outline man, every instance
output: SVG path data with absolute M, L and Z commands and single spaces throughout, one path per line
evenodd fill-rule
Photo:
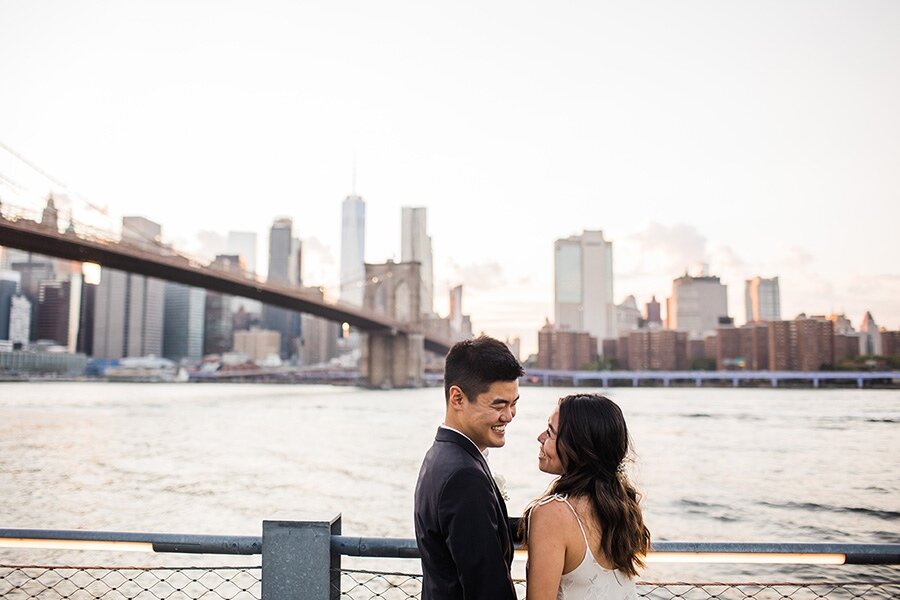
M 422 600 L 515 600 L 516 595 L 510 574 L 513 551 L 513 535 L 509 528 L 506 505 L 494 481 L 485 457 L 487 449 L 504 446 L 506 425 L 514 418 L 519 395 L 518 379 L 525 372 L 505 344 L 493 338 L 483 336 L 455 344 L 445 359 L 444 385 L 446 408 L 445 421 L 438 429 L 434 444 L 424 457 L 415 492 L 415 524 L 417 543 L 422 558 L 423 580 Z

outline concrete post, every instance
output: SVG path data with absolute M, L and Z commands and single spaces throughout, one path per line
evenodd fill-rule
M 340 595 L 340 554 L 331 551 L 331 536 L 341 534 L 341 516 L 337 515 L 328 520 L 318 521 L 287 521 L 279 520 L 263 521 L 262 548 L 262 600 L 336 600 Z

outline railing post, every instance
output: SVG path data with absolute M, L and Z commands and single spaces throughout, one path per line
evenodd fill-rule
M 339 514 L 329 520 L 309 521 L 263 520 L 262 547 L 262 600 L 336 600 L 340 595 L 340 571 L 341 555 L 331 551 L 331 536 L 341 534 L 341 518 Z

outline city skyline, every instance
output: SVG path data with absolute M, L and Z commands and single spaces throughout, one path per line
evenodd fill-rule
M 10 82 L 0 102 L 0 141 L 69 185 L 69 192 L 109 208 L 113 223 L 125 215 L 142 215 L 163 225 L 163 237 L 188 251 L 231 231 L 252 231 L 264 249 L 272 219 L 290 215 L 304 244 L 304 285 L 323 285 L 339 296 L 341 201 L 353 192 L 367 201 L 366 261 L 400 260 L 401 206 L 424 206 L 433 245 L 435 310 L 447 315 L 449 288 L 462 282 L 475 331 L 522 338 L 524 355 L 535 349 L 537 331 L 553 310 L 553 241 L 598 228 L 613 243 L 614 303 L 633 293 L 639 304 L 671 295 L 672 280 L 702 262 L 728 286 L 729 312 L 741 322 L 745 279 L 779 276 L 782 318 L 844 311 L 857 328 L 866 310 L 888 329 L 900 329 L 900 244 L 892 230 L 900 215 L 900 117 L 893 107 L 900 104 L 900 6 L 891 2 L 725 5 L 713 2 L 638 6 L 577 3 L 545 9 L 500 3 L 480 9 L 484 17 L 473 22 L 462 7 L 444 10 L 398 4 L 298 7 L 267 1 L 265 11 L 198 3 L 175 9 L 155 5 L 139 13 L 128 6 L 18 4 L 0 0 L 0 63 Z M 12 167 L 5 151 L 0 151 L 0 201 L 38 203 L 54 185 Z

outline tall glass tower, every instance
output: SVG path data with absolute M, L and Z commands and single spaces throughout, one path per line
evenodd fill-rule
M 432 242 L 426 228 L 427 214 L 425 207 L 402 207 L 401 234 L 401 262 L 419 262 L 421 275 L 420 294 L 420 305 L 422 314 L 431 314 L 433 310 L 433 267 Z
M 613 297 L 612 243 L 604 239 L 603 232 L 598 230 L 585 230 L 582 235 L 556 240 L 554 244 L 554 308 L 556 325 L 576 331 L 585 331 L 598 340 L 598 351 L 602 353 L 602 340 L 617 337 Z
M 352 194 L 344 199 L 342 206 L 341 264 L 340 281 L 340 300 L 358 306 L 363 305 L 365 278 L 365 203 L 362 197 Z

